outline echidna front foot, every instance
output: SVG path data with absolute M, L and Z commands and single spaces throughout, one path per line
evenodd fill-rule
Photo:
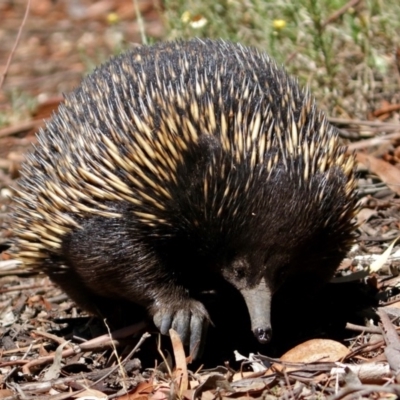
M 210 321 L 208 313 L 201 302 L 194 300 L 185 300 L 183 305 L 179 308 L 176 306 L 169 304 L 163 304 L 156 307 L 153 319 L 156 326 L 163 335 L 168 335 L 170 328 L 174 329 L 179 335 L 182 341 L 185 345 L 189 345 L 190 353 L 193 358 L 194 359 L 200 356 L 202 352 L 205 338 Z

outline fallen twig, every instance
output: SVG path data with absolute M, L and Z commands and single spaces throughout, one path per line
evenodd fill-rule
M 28 0 L 24 16 L 18 31 L 17 37 L 7 60 L 7 61 L 4 72 L 0 78 L 0 91 L 2 87 L 9 69 L 14 54 L 19 43 L 23 28 L 25 25 L 28 16 L 31 3 L 31 0 Z
M 351 8 L 356 6 L 362 0 L 350 0 L 350 1 L 330 16 L 322 23 L 321 27 L 324 28 L 331 23 L 335 21 L 348 11 Z

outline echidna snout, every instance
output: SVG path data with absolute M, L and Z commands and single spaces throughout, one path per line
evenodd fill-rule
M 257 50 L 222 41 L 192 40 L 138 47 L 105 63 L 84 79 L 79 87 L 65 98 L 58 111 L 38 134 L 38 143 L 23 165 L 10 230 L 14 232 L 13 255 L 29 268 L 45 272 L 83 308 L 122 325 L 134 314 L 149 315 L 163 334 L 175 327 L 194 355 L 204 343 L 209 316 L 203 294 L 234 288 L 241 293 L 248 308 L 253 332 L 261 343 L 271 337 L 271 296 L 289 276 L 316 275 L 321 282 L 328 281 L 354 241 L 354 217 L 356 210 L 354 159 L 340 143 L 337 130 L 317 108 L 313 97 L 270 58 Z
M 251 323 L 251 328 L 257 340 L 262 344 L 268 343 L 271 339 L 272 335 L 271 318 L 270 319 L 271 311 L 271 292 L 268 286 L 267 286 L 264 278 L 262 278 L 259 284 L 252 288 L 245 288 L 240 290 L 241 293 L 246 303 L 249 312 Z

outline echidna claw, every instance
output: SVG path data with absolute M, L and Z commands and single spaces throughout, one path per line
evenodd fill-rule
M 183 309 L 185 310 L 179 310 L 176 314 L 173 320 L 172 325 L 172 329 L 174 329 L 179 335 L 181 339 L 184 344 L 188 344 L 189 336 L 191 315 L 190 310 Z
M 171 328 L 172 322 L 172 317 L 174 317 L 170 314 L 163 314 L 161 317 L 161 322 L 159 326 L 160 332 L 164 335 L 168 335 L 169 329 Z M 157 327 L 157 323 L 155 321 L 156 325 Z
M 188 345 L 192 358 L 194 359 L 200 356 L 203 350 L 205 337 L 209 323 L 209 316 L 202 303 L 191 299 L 189 302 L 185 304 L 186 307 L 176 310 L 172 307 L 161 307 L 154 315 L 153 319 L 156 326 L 162 334 L 167 335 L 170 328 L 172 328 L 178 333 L 184 345 Z
M 209 324 L 209 320 L 207 319 L 193 318 L 193 316 L 191 320 L 190 331 L 190 353 L 193 359 L 201 356 L 203 352 L 205 343 L 205 336 L 206 336 Z

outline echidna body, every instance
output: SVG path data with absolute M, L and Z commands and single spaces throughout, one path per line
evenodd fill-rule
M 105 317 L 114 317 L 114 305 L 126 303 L 147 309 L 162 334 L 174 327 L 195 353 L 202 339 L 210 317 L 200 297 L 223 279 L 241 292 L 247 304 L 254 333 L 260 342 L 268 341 L 271 333 L 270 316 L 270 297 L 288 277 L 309 274 L 324 282 L 331 277 L 353 241 L 355 205 L 353 159 L 339 144 L 337 131 L 316 108 L 313 98 L 267 56 L 255 50 L 221 41 L 194 40 L 139 47 L 106 63 L 84 79 L 80 87 L 67 97 L 57 112 L 38 135 L 38 144 L 24 164 L 13 220 L 13 229 L 16 237 L 14 253 L 26 266 L 45 272 L 82 306 Z

